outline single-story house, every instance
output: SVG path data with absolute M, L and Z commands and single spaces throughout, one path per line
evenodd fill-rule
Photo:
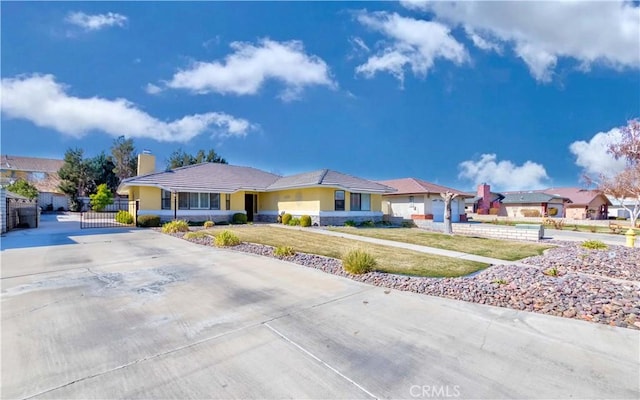
M 530 191 L 528 192 L 507 192 L 503 193 L 504 197 L 501 201 L 501 206 L 498 215 L 517 218 L 522 217 L 563 217 L 565 208 L 571 202 L 568 198 L 541 192 Z
M 378 183 L 392 188 L 396 190 L 395 192 L 383 194 L 382 199 L 382 209 L 385 215 L 389 215 L 393 217 L 401 217 L 404 219 L 428 219 L 437 222 L 444 222 L 444 200 L 440 193 L 450 192 L 459 195 L 451 201 L 451 218 L 452 222 L 466 221 L 466 217 L 464 204 L 465 200 L 469 195 L 461 191 L 432 183 L 415 178 L 404 178 L 400 179 L 377 181 Z
M 571 187 L 563 188 L 551 188 L 540 191 L 545 193 L 568 198 L 571 202 L 565 206 L 565 218 L 572 219 L 608 219 L 608 208 L 611 204 L 608 198 L 600 191 Z
M 501 206 L 501 201 L 504 197 L 501 193 L 491 192 L 490 189 L 490 185 L 483 183 L 478 185 L 476 193 L 467 193 L 468 196 L 465 199 L 465 213 L 471 213 L 488 214 L 492 213 L 492 208 L 495 214 L 497 214 Z
M 68 209 L 68 197 L 59 190 L 60 179 L 58 175 L 58 170 L 63 166 L 64 161 L 59 159 L 55 159 L 2 155 L 0 158 L 0 185 L 5 186 L 14 182 L 19 179 L 24 179 L 38 189 L 39 193 L 38 198 L 38 205 L 44 209 L 48 208 L 53 210 L 64 209 Z
M 364 179 L 326 169 L 284 177 L 249 167 L 212 163 L 203 163 L 155 173 L 155 157 L 151 154 L 139 154 L 138 159 L 138 176 L 122 180 L 117 192 L 127 195 L 130 200 L 138 200 L 138 215 L 150 214 L 159 215 L 162 220 L 181 219 L 198 220 L 229 221 L 234 213 L 246 213 L 248 221 L 275 222 L 280 214 L 287 213 L 297 216 L 309 215 L 313 223 L 319 225 L 342 225 L 347 219 L 357 222 L 382 220 L 382 195 L 394 191 L 390 187 Z
M 629 209 L 633 210 L 638 202 L 639 201 L 629 197 L 621 200 L 616 199 L 612 196 L 606 195 L 611 204 L 608 208 L 608 219 L 617 218 L 623 218 L 630 219 L 630 214 Z M 627 209 L 624 208 L 623 205 L 627 207 Z

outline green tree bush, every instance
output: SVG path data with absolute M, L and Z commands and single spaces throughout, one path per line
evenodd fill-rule
M 94 211 L 103 211 L 108 205 L 113 204 L 113 195 L 107 186 L 108 185 L 104 183 L 97 186 L 97 193 L 90 195 L 90 203 Z
M 39 193 L 37 188 L 25 180 L 23 179 L 19 179 L 6 187 L 7 190 L 14 193 L 28 198 L 33 199 L 37 198 Z

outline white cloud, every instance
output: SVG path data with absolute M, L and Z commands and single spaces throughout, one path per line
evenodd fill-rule
M 190 68 L 177 72 L 167 84 L 169 88 L 186 89 L 199 93 L 217 92 L 222 94 L 251 95 L 256 94 L 266 81 L 270 79 L 278 81 L 285 86 L 279 97 L 286 101 L 298 98 L 305 87 L 315 85 L 327 86 L 331 88 L 338 87 L 331 78 L 329 68 L 322 59 L 314 55 L 305 54 L 302 42 L 298 41 L 279 42 L 268 39 L 261 39 L 257 45 L 243 42 L 234 42 L 230 45 L 234 52 L 226 57 L 224 61 L 204 62 L 194 63 Z
M 475 46 L 483 50 L 488 51 L 494 51 L 499 54 L 503 53 L 502 52 L 502 46 L 498 43 L 490 39 L 484 37 L 480 35 L 472 29 L 468 27 L 465 27 L 465 32 L 470 39 L 471 39 Z
M 370 49 L 363 40 L 359 37 L 353 37 L 348 41 L 350 41 L 352 45 L 356 50 L 357 51 L 363 51 L 367 53 L 371 51 Z
M 549 81 L 559 58 L 569 58 L 578 62 L 578 70 L 588 70 L 591 65 L 597 63 L 618 69 L 629 68 L 640 68 L 640 8 L 629 1 L 617 0 L 595 2 L 583 1 L 523 2 L 513 1 L 495 2 L 491 1 L 473 2 L 442 2 L 402 1 L 406 8 L 433 13 L 437 19 L 453 26 L 461 25 L 484 38 L 491 37 L 493 41 L 512 46 L 514 51 L 528 66 L 532 75 L 539 81 Z M 474 41 L 475 45 L 482 48 L 482 44 Z
M 145 91 L 149 94 L 155 95 L 156 94 L 160 93 L 162 90 L 162 88 L 154 84 L 150 83 L 148 83 L 145 88 Z
M 90 15 L 82 12 L 72 12 L 67 15 L 66 20 L 69 23 L 80 27 L 88 31 L 93 31 L 114 26 L 124 26 L 127 21 L 127 17 L 117 13 L 110 12 L 103 14 Z
M 38 126 L 54 129 L 61 133 L 78 138 L 82 137 L 93 131 L 101 131 L 115 137 L 123 135 L 130 137 L 149 138 L 164 142 L 185 142 L 200 134 L 207 133 L 220 137 L 243 136 L 257 127 L 247 121 L 219 112 L 189 115 L 170 122 L 161 121 L 144 112 L 125 99 L 110 100 L 98 97 L 84 98 L 71 96 L 66 93 L 66 87 L 56 82 L 52 75 L 32 75 L 13 78 L 3 78 L 1 82 L 2 104 L 2 113 L 8 117 L 28 120 Z
M 549 178 L 543 165 L 531 161 L 527 161 L 523 164 L 519 166 L 508 160 L 497 161 L 497 154 L 482 154 L 479 160 L 467 160 L 460 163 L 459 166 L 460 171 L 458 178 L 470 180 L 477 184 L 484 182 L 488 183 L 499 190 L 515 190 L 538 189 L 545 186 L 545 183 Z
M 404 79 L 405 67 L 410 67 L 412 72 L 419 77 L 424 77 L 438 59 L 447 60 L 460 65 L 469 59 L 465 47 L 451 36 L 449 28 L 438 22 L 419 20 L 411 18 L 403 17 L 395 13 L 379 12 L 372 13 L 360 12 L 357 16 L 357 20 L 364 25 L 383 34 L 389 41 L 374 55 L 369 58 L 367 62 L 357 67 L 355 71 L 369 78 L 380 72 L 387 72 L 395 76 L 402 83 Z
M 583 168 L 585 173 L 593 177 L 597 177 L 601 174 L 611 177 L 622 171 L 625 166 L 625 159 L 616 159 L 607 151 L 610 144 L 618 142 L 621 138 L 621 132 L 617 127 L 607 132 L 600 132 L 596 134 L 588 141 L 576 141 L 570 144 L 569 149 L 572 154 L 576 156 L 576 165 Z

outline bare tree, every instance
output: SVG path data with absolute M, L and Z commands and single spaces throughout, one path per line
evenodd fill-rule
M 444 208 L 444 233 L 449 235 L 453 234 L 452 230 L 451 211 L 451 204 L 452 200 L 456 198 L 458 195 L 448 191 L 440 194 L 443 198 L 445 203 Z
M 604 194 L 609 195 L 619 201 L 622 207 L 630 213 L 631 224 L 635 227 L 637 221 L 640 215 L 640 122 L 637 118 L 628 122 L 627 126 L 621 128 L 621 140 L 617 142 L 610 144 L 608 150 L 616 159 L 622 158 L 626 160 L 626 166 L 623 171 L 612 177 L 601 174 L 599 181 L 598 187 Z M 624 202 L 630 199 L 632 200 L 632 205 Z

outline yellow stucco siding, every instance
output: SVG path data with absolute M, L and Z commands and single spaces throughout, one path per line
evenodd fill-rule
M 231 203 L 230 201 L 231 210 L 245 210 L 245 192 L 243 191 L 237 191 L 239 192 L 232 193 L 231 196 Z M 224 193 L 222 196 L 224 197 Z
M 138 190 L 138 197 L 135 199 L 140 199 L 139 210 L 157 210 L 161 209 L 161 189 L 154 187 L 146 187 L 142 186 L 137 188 Z
M 324 189 L 318 188 L 309 188 L 307 189 L 285 190 L 282 191 L 266 193 L 264 205 L 259 203 L 261 210 L 275 210 L 296 213 L 294 212 L 316 211 L 320 211 L 320 198 Z
M 273 211 L 278 210 L 278 204 L 279 192 L 267 192 L 265 193 L 258 193 L 258 211 Z

